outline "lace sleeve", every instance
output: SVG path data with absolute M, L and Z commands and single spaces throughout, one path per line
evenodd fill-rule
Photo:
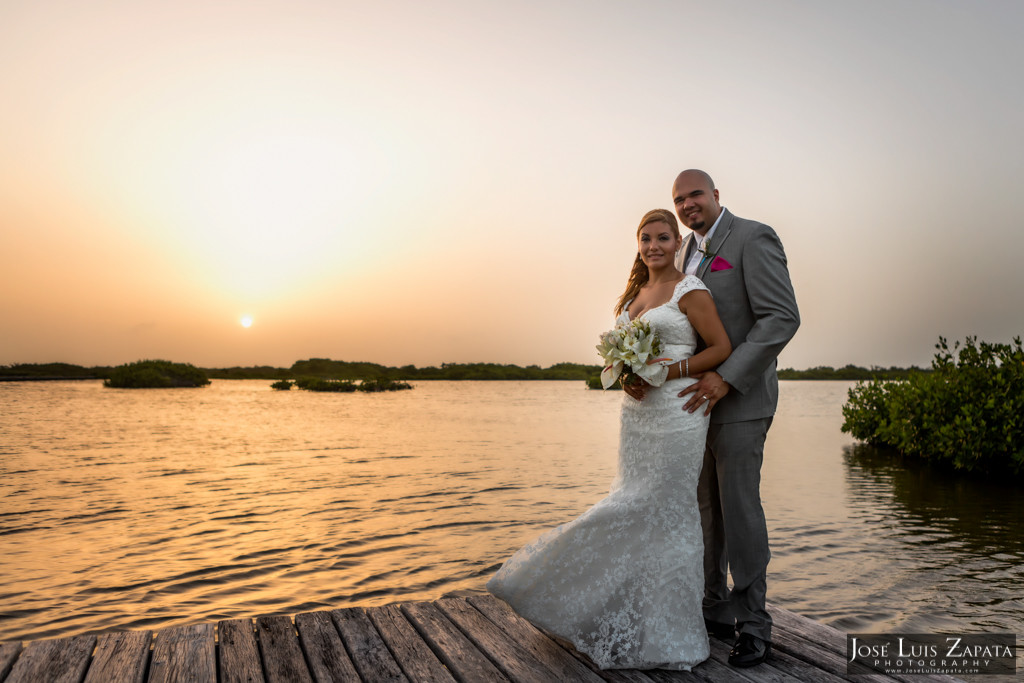
M 676 286 L 671 299 L 671 303 L 677 304 L 683 295 L 694 290 L 702 290 L 710 292 L 705 284 L 697 277 L 693 275 L 686 275 Z

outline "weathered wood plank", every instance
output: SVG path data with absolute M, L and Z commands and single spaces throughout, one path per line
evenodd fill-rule
M 792 656 L 777 649 L 774 646 L 769 656 L 768 663 L 774 668 L 790 675 L 801 681 L 812 681 L 816 683 L 843 683 L 849 679 L 826 672 L 820 668 Z
M 556 674 L 542 664 L 527 650 L 508 636 L 474 607 L 464 598 L 442 598 L 434 603 L 474 644 L 512 680 L 528 682 L 558 680 Z
M 638 670 L 603 670 L 598 668 L 590 658 L 576 650 L 569 642 L 540 630 L 525 619 L 514 612 L 506 603 L 490 596 L 472 596 L 469 600 L 496 624 L 503 627 L 514 624 L 517 629 L 532 629 L 541 635 L 538 643 L 545 641 L 557 648 L 570 657 L 579 665 L 601 680 L 613 683 L 653 683 L 653 679 Z M 565 680 L 576 680 L 571 673 Z M 579 680 L 589 680 L 585 675 Z
M 218 643 L 219 678 L 221 683 L 264 683 L 263 670 L 252 619 L 221 620 L 217 625 Z
M 773 628 L 772 641 L 773 651 L 779 651 L 810 664 L 821 670 L 842 678 L 847 678 L 845 656 L 838 654 L 826 646 L 819 645 L 784 629 L 785 628 Z M 891 683 L 892 679 L 886 676 L 878 675 L 857 676 L 858 683 Z
M 552 669 L 559 667 L 557 672 L 560 680 L 607 681 L 618 683 L 650 683 L 655 680 L 690 681 L 703 680 L 687 672 L 656 671 L 627 669 L 600 670 L 586 655 L 579 652 L 568 642 L 547 635 L 513 610 L 507 604 L 491 595 L 469 596 L 468 601 L 490 620 L 515 638 L 523 647 L 532 648 L 536 646 L 535 656 Z
M 345 682 L 359 682 L 360 678 L 348 654 L 329 613 L 324 611 L 303 613 L 296 615 L 295 622 L 310 671 L 314 680 L 318 683 Z
M 728 664 L 728 657 L 732 645 L 716 638 L 710 638 L 710 657 L 701 666 L 701 671 L 699 675 L 704 675 L 715 681 L 753 681 L 757 683 L 796 683 L 794 677 L 773 667 L 774 652 L 769 655 L 768 661 L 760 665 L 744 669 L 736 668 Z
M 408 680 L 364 610 L 360 608 L 344 608 L 330 613 L 357 670 L 365 683 L 371 683 Z
M 10 671 L 23 648 L 21 642 L 16 641 L 14 642 L 6 642 L 0 643 L 0 681 L 3 681 L 5 677 Z
M 892 674 L 887 676 L 887 680 L 896 681 L 900 683 L 965 683 L 964 680 L 953 676 L 940 674 L 929 674 L 925 675 L 917 674 L 914 675 L 910 674 Z M 863 676 L 858 675 L 853 680 L 858 682 L 865 679 Z
M 774 621 L 772 640 L 773 652 L 786 654 L 797 660 L 807 662 L 819 670 L 838 677 L 847 678 L 845 655 L 845 635 L 833 628 L 788 611 L 769 605 L 768 609 Z M 860 675 L 857 680 L 866 683 L 892 683 L 893 679 L 883 675 Z
M 643 670 L 646 675 L 653 681 L 657 683 L 698 683 L 704 681 L 732 680 L 727 678 L 723 679 L 718 679 L 709 675 L 703 678 L 695 672 L 655 669 L 653 670 Z M 743 678 L 743 683 L 749 683 L 751 682 Z
M 653 678 L 646 675 L 643 671 L 637 670 L 598 670 L 595 666 L 596 673 L 602 677 L 602 679 L 613 683 L 655 683 Z M 580 657 L 583 657 L 582 653 L 578 653 Z
M 831 674 L 850 680 L 846 673 L 845 634 L 825 625 L 787 611 L 776 608 L 770 610 L 776 623 L 773 633 L 773 648 L 777 651 L 783 652 L 798 660 L 806 662 Z M 879 673 L 868 675 L 857 675 L 855 680 L 859 683 L 919 683 L 926 681 L 933 683 L 956 683 L 962 679 L 944 675 L 888 675 Z
M 579 652 L 568 643 L 560 640 L 556 641 L 559 646 L 565 648 L 566 652 L 575 658 L 582 664 L 591 669 L 592 672 L 604 680 L 613 683 L 653 683 L 653 679 L 639 670 L 601 670 L 585 655 Z
M 158 631 L 155 637 L 148 681 L 152 683 L 216 683 L 216 661 L 214 633 L 214 625 L 209 623 L 168 628 Z
M 128 631 L 104 634 L 100 636 L 84 683 L 143 683 L 149 659 L 152 636 L 151 631 L 135 632 Z
M 531 653 L 539 661 L 563 680 L 597 683 L 603 679 L 544 634 L 527 620 L 516 613 L 506 603 L 491 595 L 469 596 L 468 601 L 494 624 Z
M 846 674 L 846 633 L 770 605 L 775 624 L 772 653 L 767 663 L 744 670 L 727 665 L 729 643 L 711 638 L 711 657 L 691 672 L 618 670 L 602 671 L 569 644 L 542 632 L 491 595 L 475 595 L 468 598 L 445 598 L 432 603 L 411 603 L 366 609 L 356 608 L 296 615 L 294 627 L 288 616 L 235 620 L 219 621 L 219 647 L 214 644 L 212 623 L 166 629 L 153 636 L 149 631 L 116 633 L 33 642 L 23 648 L 20 642 L 0 643 L 0 681 L 7 683 L 50 681 L 77 683 L 143 683 L 149 666 L 149 682 L 215 683 L 219 670 L 220 680 L 233 683 L 272 683 L 298 681 L 445 681 L 563 681 L 651 683 L 706 681 L 717 683 L 790 683 L 794 681 L 878 683 L 958 682 L 951 676 L 857 676 L 854 680 Z
M 775 628 L 807 640 L 822 648 L 845 657 L 846 649 L 846 635 L 837 629 L 772 605 L 768 605 L 768 610 L 773 620 Z
M 299 643 L 297 634 L 290 617 L 285 616 L 258 617 L 256 624 L 258 638 L 263 657 L 264 671 L 267 683 L 313 683 Z
M 439 610 L 434 604 L 425 602 L 403 603 L 402 611 L 427 643 L 457 679 L 468 681 L 505 681 L 510 680 L 458 630 Z
M 96 636 L 80 636 L 74 637 L 37 641 L 28 644 L 15 662 L 5 683 L 36 683 L 43 680 L 49 683 L 80 683 L 83 679 L 96 643 Z
M 403 614 L 398 604 L 380 607 L 368 608 L 365 612 L 387 645 L 390 651 L 410 681 L 414 683 L 454 683 L 455 679 L 444 665 L 430 649 Z
M 840 655 L 845 661 L 846 653 L 846 633 L 827 625 L 770 604 L 768 610 L 777 626 L 785 632 L 815 644 L 822 648 Z M 882 680 L 895 680 L 904 683 L 920 683 L 925 680 L 934 683 L 956 683 L 962 680 L 953 676 L 938 674 L 925 676 L 921 675 L 896 675 L 880 675 Z M 858 676 L 857 680 L 871 680 L 863 676 Z

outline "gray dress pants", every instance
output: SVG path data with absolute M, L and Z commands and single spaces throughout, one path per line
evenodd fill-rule
M 771 641 L 772 620 L 765 607 L 767 567 L 770 555 L 765 518 L 759 491 L 764 442 L 773 418 L 710 425 L 703 466 L 698 485 L 698 494 L 704 543 L 705 596 L 703 600 L 704 617 L 712 621 L 731 624 L 735 621 L 738 630 Z M 728 588 L 728 572 L 732 574 L 733 588 Z

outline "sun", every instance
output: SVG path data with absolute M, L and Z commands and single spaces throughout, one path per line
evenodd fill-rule
M 252 317 L 248 315 L 243 315 L 239 321 L 242 327 L 246 328 L 250 328 L 253 323 Z

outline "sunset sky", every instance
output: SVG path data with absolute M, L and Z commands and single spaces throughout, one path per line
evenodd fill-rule
M 609 327 L 635 251 L 637 222 L 649 208 L 671 208 L 670 188 L 677 171 L 695 166 L 711 172 L 730 211 L 772 225 L 784 242 L 804 324 L 779 361 L 783 367 L 928 364 L 939 335 L 1004 342 L 1024 332 L 1024 4 L 1018 0 L 897 0 L 845 2 L 533 0 L 521 1 L 127 1 L 0 0 L 0 363 L 63 362 L 97 366 L 158 357 L 205 366 L 282 365 L 310 357 L 422 366 L 446 362 L 597 363 L 596 336 Z

